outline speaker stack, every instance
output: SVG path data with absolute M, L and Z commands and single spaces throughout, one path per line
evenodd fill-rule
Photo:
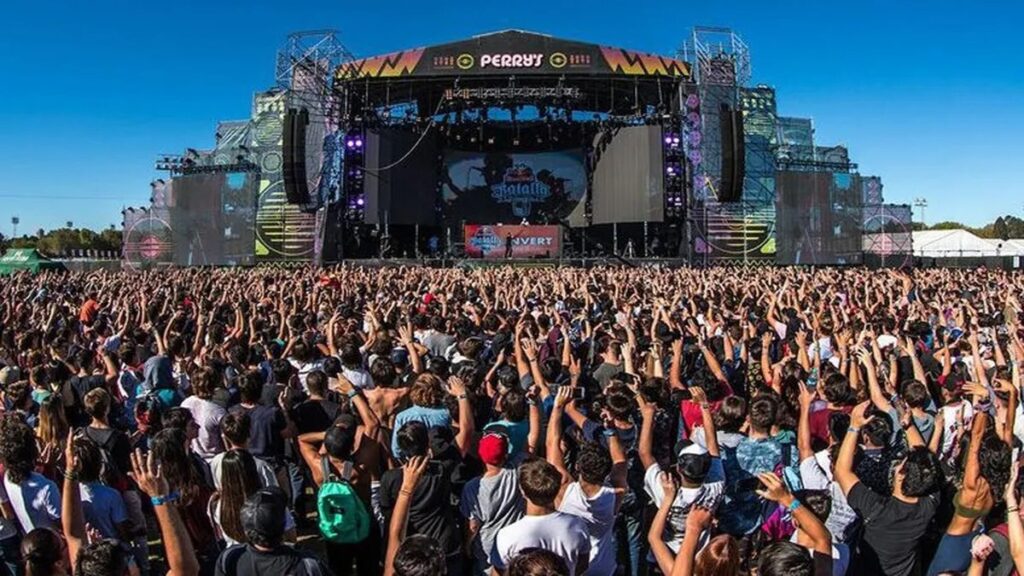
M 307 204 L 311 202 L 306 171 L 306 133 L 309 122 L 308 110 L 289 108 L 284 117 L 282 136 L 282 153 L 283 157 L 282 172 L 282 177 L 288 204 Z
M 742 199 L 745 174 L 745 157 L 743 115 L 741 110 L 734 110 L 723 102 L 720 113 L 720 137 L 722 156 L 720 182 L 717 192 L 719 202 L 736 202 Z

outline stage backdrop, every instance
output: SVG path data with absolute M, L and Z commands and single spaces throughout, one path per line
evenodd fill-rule
M 660 222 L 664 221 L 664 184 L 661 128 L 657 126 L 624 127 L 614 135 L 612 141 L 600 155 L 593 177 L 592 205 L 593 209 L 593 224 Z
M 465 225 L 465 254 L 471 258 L 505 258 L 507 238 L 511 235 L 512 251 L 512 258 L 557 258 L 560 253 L 560 228 L 556 226 L 531 226 L 505 225 L 501 226 L 479 225 Z
M 582 150 L 575 149 L 555 152 L 525 153 L 447 151 L 444 156 L 444 169 L 442 175 L 442 192 L 448 222 L 520 223 L 524 219 L 534 222 L 546 219 L 544 215 L 567 216 L 584 196 L 587 182 Z

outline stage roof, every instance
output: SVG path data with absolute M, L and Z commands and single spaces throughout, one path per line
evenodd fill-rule
M 606 76 L 617 77 L 690 79 L 690 64 L 674 58 L 624 49 L 557 38 L 537 33 L 518 30 L 508 30 L 473 37 L 465 40 L 395 52 L 345 63 L 336 69 L 335 79 L 342 82 L 355 79 L 388 78 L 491 76 Z

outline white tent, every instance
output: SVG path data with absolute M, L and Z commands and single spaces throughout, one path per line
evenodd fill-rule
M 989 240 L 997 249 L 1000 256 L 1024 256 L 1024 239 L 1010 239 L 1005 241 L 996 239 L 997 240 Z
M 913 251 L 915 257 L 934 258 L 986 257 L 1009 255 L 1005 253 L 989 240 L 981 238 L 966 230 L 937 230 L 913 231 Z

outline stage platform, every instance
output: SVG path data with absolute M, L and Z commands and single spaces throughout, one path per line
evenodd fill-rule
M 354 259 L 333 263 L 325 263 L 325 265 L 340 265 L 372 268 L 421 266 L 435 268 L 460 268 L 467 269 L 508 267 L 525 268 L 549 268 L 566 267 L 581 268 L 604 267 L 683 267 L 687 265 L 685 259 L 666 259 L 650 258 L 622 259 L 606 257 L 598 258 L 567 258 L 495 259 L 435 258 L 410 259 L 406 258 L 386 259 Z

